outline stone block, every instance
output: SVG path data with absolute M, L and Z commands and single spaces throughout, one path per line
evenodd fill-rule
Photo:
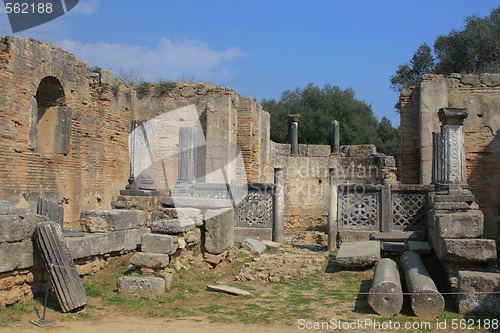
M 16 215 L 25 214 L 27 210 L 24 208 L 20 208 L 16 207 L 9 201 L 4 200 L 0 200 L 0 215 Z
M 141 249 L 144 252 L 157 253 L 170 254 L 174 254 L 177 250 L 179 246 L 178 237 L 176 236 L 160 234 L 146 234 L 142 236 Z
M 101 233 L 108 232 L 108 225 L 106 219 L 103 218 L 98 216 L 89 216 L 85 219 L 80 219 L 79 222 L 82 228 L 85 232 L 92 233 Z
M 217 265 L 221 262 L 222 258 L 222 256 L 220 255 L 214 255 L 207 252 L 203 254 L 206 261 L 207 262 L 213 265 Z
M 108 69 L 101 69 L 100 78 L 101 85 L 107 85 L 112 86 L 114 83 L 115 85 L 115 76 L 114 72 Z
M 397 253 L 401 254 L 402 253 L 408 250 L 408 246 L 406 243 L 400 242 L 381 242 L 380 245 L 382 251 Z
M 117 231 L 121 230 L 134 229 L 139 227 L 145 225 L 146 221 L 146 212 L 141 210 L 133 210 L 111 209 L 99 209 L 95 210 L 89 210 L 81 212 L 80 217 L 82 219 L 87 219 L 88 217 L 95 216 L 103 218 L 107 222 L 108 226 L 108 231 Z
M 307 145 L 307 156 L 312 157 L 326 157 L 330 156 L 331 151 L 331 147 L 328 145 Z
M 437 202 L 471 202 L 475 201 L 475 199 L 474 195 L 463 195 L 458 194 L 454 195 L 435 195 L 434 199 L 436 203 Z
M 48 221 L 48 218 L 44 216 L 34 214 L 18 215 L 0 215 L 0 242 L 16 242 L 31 239 L 36 225 L 40 222 L 44 221 Z
M 196 227 L 195 222 L 191 219 L 187 220 L 187 219 L 165 219 L 161 220 L 156 220 L 151 223 L 150 228 L 152 233 L 165 234 L 173 234 L 182 233 L 194 230 Z
M 480 75 L 480 80 L 486 85 L 490 87 L 495 87 L 500 85 L 500 74 L 498 73 L 485 73 Z
M 414 232 L 404 232 L 395 231 L 391 232 L 376 232 L 371 234 L 370 237 L 371 239 L 376 240 L 394 242 L 400 242 L 408 240 L 414 240 L 418 238 L 418 235 Z
M 154 268 L 162 268 L 167 267 L 170 261 L 170 257 L 168 254 L 156 253 L 136 252 L 130 259 L 130 263 L 136 267 L 156 269 Z
M 457 292 L 460 293 L 458 297 L 459 313 L 466 315 L 472 314 L 485 315 L 500 315 L 500 274 L 496 273 L 492 273 L 471 271 L 459 271 L 458 276 L 458 281 Z
M 125 230 L 105 233 L 87 234 L 83 237 L 78 237 L 66 238 L 66 241 L 73 259 L 85 258 L 97 255 L 101 255 L 124 250 L 135 250 L 140 243 L 141 237 L 144 233 L 149 232 L 149 229 L 134 229 L 132 230 Z
M 481 239 L 441 239 L 443 260 L 454 262 L 458 264 L 463 264 L 468 262 L 475 263 L 486 263 L 486 262 L 497 258 L 496 245 L 495 240 Z
M 422 241 L 408 241 L 408 250 L 417 252 L 420 256 L 426 255 L 430 255 L 432 251 L 432 250 L 428 242 Z
M 183 223 L 187 223 L 191 221 L 191 219 L 193 223 L 202 218 L 200 209 L 183 207 L 173 208 L 169 207 L 162 210 L 154 211 L 152 213 L 152 220 L 155 221 L 157 220 L 172 219 L 187 220 Z
M 353 230 L 338 230 L 339 238 L 340 243 L 346 242 L 365 241 L 370 240 L 370 236 L 373 232 L 374 231 Z
M 341 246 L 336 257 L 336 260 L 339 266 L 350 269 L 355 268 L 365 268 L 373 265 L 381 259 L 380 248 L 380 241 L 357 241 L 355 242 L 344 242 Z
M 21 269 L 27 268 L 33 266 L 34 262 L 33 247 L 33 241 L 28 241 L 9 243 L 4 242 L 0 244 L 0 272 L 6 272 Z
M 241 244 L 243 247 L 247 249 L 251 252 L 256 254 L 260 254 L 266 250 L 266 245 L 262 242 L 256 239 L 250 238 L 246 238 Z
M 164 294 L 165 290 L 165 281 L 163 278 L 155 277 L 143 277 L 123 276 L 118 279 L 116 285 L 117 283 L 118 292 L 123 295 L 128 296 L 134 296 L 141 297 L 146 296 L 150 297 L 155 298 L 159 297 Z
M 444 201 L 446 202 L 435 202 L 434 205 L 434 209 L 439 210 L 463 210 L 468 209 L 471 207 L 465 202 L 448 202 Z
M 249 238 L 253 238 L 261 240 L 271 240 L 272 238 L 272 228 L 251 228 L 239 227 L 235 227 L 234 230 L 234 241 L 240 243 L 244 241 L 244 239 Z
M 453 213 L 439 214 L 435 214 L 435 230 L 441 238 L 477 238 L 483 235 L 483 221 L 484 219 L 483 214 L 479 209 L 474 211 L 458 212 Z
M 268 240 L 264 240 L 261 242 L 273 252 L 279 252 L 280 248 L 281 248 L 281 244 L 273 241 Z
M 214 254 L 220 254 L 228 248 L 234 245 L 234 209 L 220 209 L 218 210 L 207 210 L 205 213 L 205 220 L 204 224 L 205 228 L 205 247 L 208 252 Z
M 165 207 L 175 207 L 174 200 L 172 197 L 168 196 L 161 196 L 159 199 L 160 204 Z

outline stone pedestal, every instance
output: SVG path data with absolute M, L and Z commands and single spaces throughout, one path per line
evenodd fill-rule
M 196 162 L 197 156 L 196 157 L 197 146 L 197 129 L 194 127 L 185 127 L 179 129 L 179 144 L 178 167 L 178 184 L 190 184 L 196 181 Z
M 338 191 L 337 185 L 338 181 L 338 168 L 329 168 L 329 195 L 330 193 L 329 202 L 328 227 L 328 250 L 334 250 L 337 246 L 337 219 Z
M 290 114 L 287 116 L 288 122 L 288 139 L 289 143 L 291 146 L 291 150 L 290 155 L 293 156 L 297 156 L 299 155 L 298 138 L 298 122 L 300 118 L 300 115 L 296 114 Z

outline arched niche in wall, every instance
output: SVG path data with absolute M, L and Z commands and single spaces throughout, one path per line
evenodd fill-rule
M 69 152 L 69 148 L 71 132 L 71 119 L 72 112 L 71 108 L 67 106 L 63 87 L 58 79 L 53 76 L 46 76 L 40 82 L 36 92 L 35 96 L 31 98 L 31 118 L 30 141 L 30 149 L 37 153 L 48 154 L 46 153 L 66 154 Z

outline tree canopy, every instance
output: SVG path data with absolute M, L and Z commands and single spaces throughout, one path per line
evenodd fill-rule
M 332 121 L 337 119 L 340 123 L 340 141 L 341 145 L 365 144 L 375 144 L 380 152 L 397 157 L 399 156 L 399 129 L 394 128 L 385 116 L 380 123 L 373 114 L 371 106 L 366 103 L 355 98 L 355 92 L 351 89 L 342 89 L 337 86 L 326 85 L 322 88 L 315 86 L 311 83 L 304 89 L 287 90 L 283 92 L 279 101 L 274 99 L 264 100 L 261 103 L 264 109 L 270 113 L 271 131 L 271 139 L 276 142 L 283 143 L 287 142 L 288 129 L 287 114 L 297 114 L 301 115 L 299 123 L 299 142 L 307 144 L 330 144 L 332 129 Z
M 413 86 L 427 73 L 441 74 L 460 73 L 464 74 L 473 73 L 500 72 L 500 6 L 491 12 L 489 17 L 482 18 L 472 15 L 465 20 L 466 24 L 462 30 L 453 30 L 447 35 L 438 36 L 434 44 L 434 51 L 425 43 L 418 47 L 411 60 L 407 63 L 400 65 L 395 74 L 390 80 L 392 89 L 398 91 Z

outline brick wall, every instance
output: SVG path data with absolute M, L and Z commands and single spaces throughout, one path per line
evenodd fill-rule
M 465 75 L 453 74 L 447 77 L 436 75 L 427 75 L 421 83 L 410 92 L 402 93 L 401 100 L 402 107 L 401 120 L 402 148 L 402 179 L 403 183 L 421 182 L 430 179 L 431 161 L 428 157 L 422 158 L 423 154 L 429 155 L 429 142 L 432 142 L 432 132 L 439 131 L 440 124 L 437 114 L 439 107 L 467 107 L 469 115 L 464 124 L 466 157 L 467 181 L 485 216 L 485 238 L 500 240 L 499 233 L 498 221 L 500 202 L 500 176 L 499 172 L 500 158 L 500 74 Z M 440 91 L 439 95 L 435 94 L 436 89 Z

